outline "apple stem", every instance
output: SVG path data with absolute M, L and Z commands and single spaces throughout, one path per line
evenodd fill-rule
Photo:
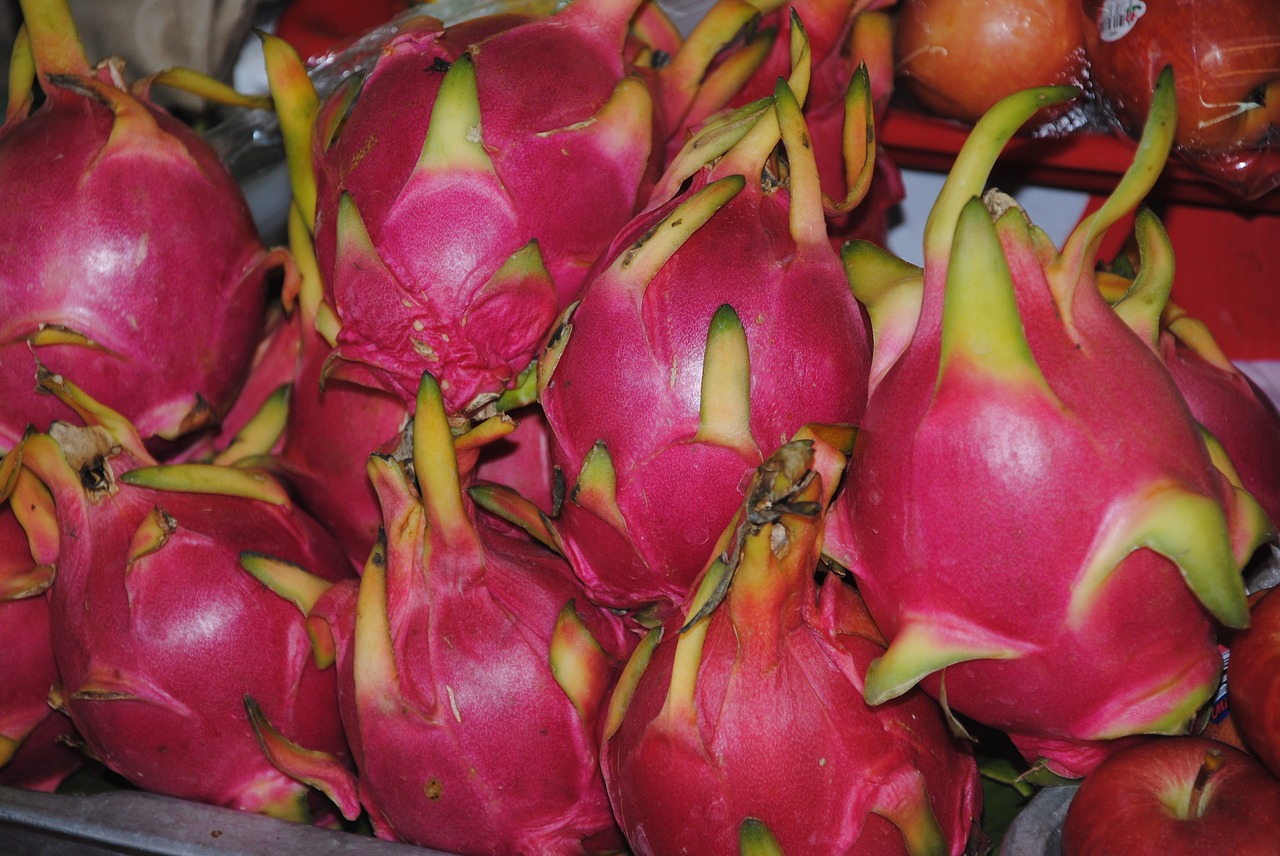
M 1188 818 L 1198 818 L 1203 812 L 1202 802 L 1205 790 L 1211 777 L 1223 766 L 1223 754 L 1214 748 L 1205 751 L 1204 759 L 1198 771 L 1191 790 L 1188 814 Z

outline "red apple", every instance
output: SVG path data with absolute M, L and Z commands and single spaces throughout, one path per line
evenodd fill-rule
M 1166 65 L 1173 65 L 1178 96 L 1178 123 L 1174 144 L 1185 154 L 1204 161 L 1207 170 L 1223 172 L 1223 177 L 1252 168 L 1248 158 L 1272 144 L 1280 123 L 1280 15 L 1272 2 L 1241 0 L 1084 0 L 1086 42 L 1096 91 L 1128 134 L 1136 134 L 1145 122 L 1155 79 Z
M 1271 589 L 1255 602 L 1250 610 L 1251 622 L 1249 629 L 1237 631 L 1231 642 L 1227 687 L 1230 716 L 1245 743 L 1273 773 L 1280 775 L 1280 595 L 1277 589 Z
M 895 35 L 896 72 L 900 83 L 929 113 L 973 123 L 1002 97 L 1035 86 L 1063 84 L 1083 85 L 1087 79 L 1081 0 L 900 0 Z
M 1087 776 L 1070 805 L 1063 828 L 1062 856 L 1117 854 L 1125 856 L 1201 856 L 1207 853 L 1229 853 L 1233 856 L 1274 856 L 1280 844 L 1280 781 L 1253 757 L 1225 744 L 1197 737 L 1155 737 L 1113 754 Z

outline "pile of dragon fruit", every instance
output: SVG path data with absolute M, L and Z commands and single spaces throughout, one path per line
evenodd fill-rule
M 120 61 L 86 59 L 64 0 L 21 0 L 26 22 L 11 63 L 9 108 L 0 135 L 0 248 L 0 539 L 0 783 L 51 790 L 89 759 L 139 789 L 323 825 L 366 820 L 375 835 L 460 854 L 956 854 L 982 851 L 982 792 L 972 733 L 1004 734 L 1032 769 L 1078 778 L 1138 735 L 1192 732 L 1220 686 L 1223 630 L 1249 623 L 1243 572 L 1280 520 L 1280 421 L 1265 399 L 1170 297 L 1175 248 L 1143 201 L 1169 154 L 1175 106 L 1166 74 L 1133 164 L 1106 203 L 1057 247 L 1010 196 L 985 186 L 1004 144 L 1040 110 L 1074 97 L 1072 87 L 1033 88 L 1005 99 L 977 123 L 930 211 L 921 268 L 883 248 L 888 214 L 903 190 L 873 131 L 893 88 L 886 3 L 879 0 L 717 0 L 686 35 L 650 0 L 581 0 L 448 24 L 418 13 L 387 29 L 374 62 L 322 94 L 287 43 L 262 35 L 292 191 L 287 249 L 262 246 L 239 188 L 202 138 L 150 102 L 153 85 L 176 85 L 247 108 L 257 103 L 181 69 L 129 83 Z M 1097 259 L 1104 234 L 1132 223 L 1131 253 Z

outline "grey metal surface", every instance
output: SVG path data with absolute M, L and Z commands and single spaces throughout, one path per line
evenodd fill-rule
M 8 856 L 250 856 L 449 856 L 440 851 L 385 841 L 147 793 L 123 791 L 84 796 L 54 795 L 0 786 L 0 854 Z
M 1000 856 L 1061 856 L 1061 840 L 1062 826 L 1072 799 L 1078 789 L 1078 784 L 1045 788 L 1037 793 L 1015 819 L 1007 831 L 1000 850 Z

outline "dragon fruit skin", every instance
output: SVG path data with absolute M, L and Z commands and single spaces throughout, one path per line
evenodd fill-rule
M 735 494 L 762 459 L 807 422 L 856 423 L 865 405 L 870 350 L 865 322 L 826 237 L 820 187 L 804 138 L 797 96 L 784 82 L 782 94 L 727 117 L 694 140 L 660 182 L 671 198 L 637 217 L 616 239 L 606 266 L 588 282 L 581 302 L 560 327 L 539 364 L 539 394 L 552 434 L 551 457 L 571 487 L 555 521 L 568 557 L 596 601 L 619 608 L 682 602 L 702 566 L 705 553 L 736 510 Z M 789 186 L 763 185 L 759 177 L 780 138 L 789 154 Z M 798 49 L 797 82 L 804 81 L 804 50 Z M 736 136 L 742 138 L 718 159 L 711 160 Z M 698 489 L 687 486 L 689 472 L 698 472 Z
M 641 643 L 610 703 L 602 765 L 617 816 L 636 855 L 737 852 L 740 823 L 749 817 L 765 824 L 784 853 L 879 854 L 963 853 L 982 798 L 973 757 L 951 736 L 938 705 L 918 690 L 883 707 L 871 707 L 862 699 L 862 674 L 885 645 L 853 588 L 833 577 L 815 583 L 822 537 L 822 513 L 845 460 L 839 450 L 811 440 L 809 465 L 778 462 L 804 457 L 803 441 L 786 445 L 763 466 L 743 509 L 757 524 L 734 519 L 740 562 L 730 573 L 720 552 L 687 610 Z M 713 582 L 732 572 L 724 599 L 700 620 Z
M 0 401 L 0 448 L 14 447 L 28 423 L 43 427 L 66 413 L 54 399 L 36 393 L 37 362 L 80 379 L 90 392 L 131 418 L 144 438 L 171 439 L 216 422 L 242 382 L 263 324 L 267 278 L 285 256 L 262 247 L 242 193 L 214 151 L 190 129 L 148 101 L 145 86 L 135 94 L 125 90 L 117 67 L 107 63 L 94 72 L 81 54 L 64 0 L 24 2 L 44 102 L 30 115 L 14 112 L 0 131 L 0 180 L 7 189 L 7 214 L 0 218 L 0 244 L 7 260 L 0 281 Z
M 474 412 L 511 386 L 541 345 L 561 306 L 574 299 L 587 269 L 636 209 L 642 184 L 651 179 L 651 107 L 647 88 L 624 68 L 627 23 L 637 4 L 580 0 L 553 15 L 492 32 L 474 21 L 446 29 L 426 18 L 410 22 L 387 44 L 369 76 L 335 92 L 319 110 L 312 158 L 316 183 L 314 226 L 316 252 L 328 299 L 340 321 L 331 374 L 346 373 L 412 401 L 422 371 L 438 376 L 450 413 Z
M 399 397 L 378 389 L 339 378 L 323 381 L 323 368 L 331 350 L 316 329 L 301 322 L 302 354 L 290 396 L 287 433 L 279 457 L 282 476 L 299 495 L 300 503 L 314 516 L 325 523 L 344 547 L 355 567 L 362 567 L 376 539 L 382 516 L 364 464 L 370 454 L 394 452 L 409 412 Z
M 431 377 L 425 374 L 413 424 L 411 462 L 374 455 L 368 467 L 383 508 L 386 538 L 378 543 L 365 566 L 354 604 L 347 584 L 326 601 L 338 646 L 342 706 L 358 768 L 360 795 L 378 836 L 464 854 L 605 852 L 620 845 L 598 766 L 598 714 L 631 640 L 616 617 L 589 604 L 565 562 L 543 547 L 479 517 L 463 494 L 441 393 Z
M 1145 193 L 1168 152 L 1173 81 L 1164 77 L 1140 155 L 1102 211 L 1078 227 L 1060 254 L 1015 205 L 992 198 L 992 212 L 975 197 L 1000 146 L 1037 107 L 1071 93 L 1058 88 L 1027 91 L 996 107 L 972 134 L 934 208 L 927 228 L 920 318 L 906 320 L 909 337 L 886 335 L 902 349 L 874 389 L 850 464 L 850 486 L 834 513 L 844 518 L 830 552 L 853 569 L 872 615 L 891 644 L 867 674 L 866 698 L 880 704 L 919 682 L 955 710 L 1039 748 L 1050 768 L 1073 776 L 1088 772 L 1071 766 L 1097 756 L 1079 752 L 1077 744 L 1147 732 L 1182 732 L 1216 686 L 1221 666 L 1213 622 L 1239 626 L 1248 621 L 1240 567 L 1270 533 L 1260 508 L 1216 469 L 1198 430 L 1154 350 L 1159 311 L 1168 292 L 1133 304 L 1147 309 L 1125 317 L 1108 306 L 1093 280 L 1092 260 L 1103 232 Z M 1139 214 L 1145 254 L 1170 257 L 1167 237 L 1153 216 Z
M 22 444 L 22 463 L 44 483 L 54 500 L 50 512 L 24 521 L 29 537 L 54 538 L 56 577 L 48 596 L 62 703 L 92 755 L 139 787 L 153 792 L 301 820 L 308 817 L 309 787 L 281 772 L 264 753 L 245 705 L 251 697 L 275 728 L 297 743 L 342 759 L 348 755 L 338 710 L 336 670 L 320 668 L 313 654 L 304 602 L 296 591 L 282 597 L 267 576 L 255 577 L 242 565 L 245 556 L 262 552 L 310 569 L 319 585 L 352 575 L 342 550 L 319 525 L 292 508 L 282 488 L 260 471 L 211 465 L 156 466 L 126 422 L 59 378 L 45 377 L 44 385 L 75 408 L 89 428 L 54 423 L 49 434 L 29 435 Z
M 1160 353 L 1194 417 L 1223 447 L 1244 488 L 1258 501 L 1274 524 L 1280 525 L 1280 416 L 1275 405 L 1257 385 L 1225 356 L 1202 323 L 1171 305 L 1160 336 Z
M 74 735 L 69 720 L 50 706 L 50 694 L 59 681 L 51 643 L 49 608 L 45 592 L 51 580 L 51 570 L 34 559 L 26 534 L 10 504 L 0 505 L 0 653 L 0 766 L 0 784 L 50 792 L 81 765 L 81 756 L 62 740 Z M 7 482 L 5 471 L 16 478 L 23 478 L 15 460 L 0 462 L 0 482 Z M 5 491 L 0 489 L 0 503 Z
M 1197 422 L 1209 433 L 1210 449 L 1216 453 L 1221 448 L 1219 466 L 1260 504 L 1274 525 L 1280 513 L 1280 414 L 1275 403 L 1225 354 L 1206 325 L 1170 299 L 1160 315 L 1156 349 Z M 1134 287 L 1134 268 L 1140 260 L 1131 245 L 1099 278 L 1099 287 L 1118 312 L 1124 314 L 1146 296 Z M 1163 287 L 1171 285 L 1174 260 L 1159 258 L 1156 271 L 1148 270 L 1144 276 L 1160 278 Z
M 70 719 L 50 705 L 50 694 L 59 681 L 53 657 L 48 600 L 43 594 L 14 600 L 0 600 L 0 650 L 4 651 L 0 674 L 0 785 L 51 792 L 82 765 L 83 756 L 69 745 L 76 739 Z M 0 524 L 0 528 L 10 529 L 12 524 Z M 9 541 L 7 532 L 0 540 Z

